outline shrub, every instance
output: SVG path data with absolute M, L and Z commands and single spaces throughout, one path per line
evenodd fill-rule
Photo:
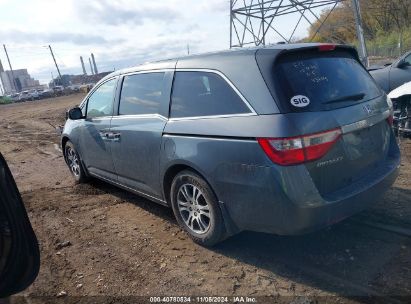
M 0 104 L 7 104 L 12 103 L 12 100 L 10 98 L 6 97 L 0 97 Z

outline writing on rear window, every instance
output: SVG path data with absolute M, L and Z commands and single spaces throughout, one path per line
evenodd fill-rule
M 349 52 L 341 51 L 337 51 L 326 53 L 313 52 L 298 52 L 282 55 L 276 62 L 272 71 L 276 81 L 275 86 L 275 93 L 278 97 L 282 112 L 295 112 L 331 110 L 354 105 L 378 97 L 381 92 L 371 77 L 356 59 Z
M 305 107 L 309 105 L 310 103 L 310 101 L 308 97 L 303 95 L 295 95 L 297 96 L 293 96 L 290 101 L 293 106 L 298 107 Z
M 312 82 L 317 83 L 324 81 L 328 81 L 328 79 L 325 75 L 321 75 L 321 71 L 319 70 L 319 66 L 316 64 L 307 64 L 302 61 L 298 61 L 300 62 L 295 62 L 293 65 L 295 69 L 296 69 L 301 73 L 303 74 L 303 77 L 306 77 L 312 81 Z

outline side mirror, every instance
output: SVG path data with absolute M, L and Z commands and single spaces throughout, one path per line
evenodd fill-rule
M 68 118 L 72 120 L 76 120 L 81 119 L 83 118 L 83 114 L 80 108 L 79 107 L 75 107 L 75 108 L 70 109 L 68 113 Z
M 411 65 L 410 64 L 408 61 L 403 60 L 399 62 L 397 66 L 397 68 L 402 69 Z
M 19 192 L 12 175 L 3 157 L 0 152 L 0 299 L 22 291 L 28 287 L 36 278 L 39 270 L 40 260 L 39 248 L 36 237 L 32 228 L 23 203 Z

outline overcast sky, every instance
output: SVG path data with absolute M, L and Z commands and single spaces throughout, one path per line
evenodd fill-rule
M 78 74 L 82 72 L 79 58 L 81 54 L 85 60 L 86 68 L 89 73 L 88 58 L 93 51 L 100 72 L 127 67 L 149 61 L 181 56 L 187 54 L 187 44 L 189 44 L 191 53 L 197 53 L 229 49 L 229 0 L 160 0 L 156 1 L 140 0 L 127 1 L 89 0 L 0 0 L 0 43 L 7 46 L 13 69 L 27 68 L 32 76 L 44 83 L 49 83 L 52 71 L 56 78 L 57 73 L 47 46 L 51 43 L 62 74 Z M 298 29 L 296 35 L 303 38 L 306 34 L 307 24 Z M 8 66 L 4 51 L 0 48 L 0 59 L 7 70 Z M 288 17 L 290 22 L 285 21 L 280 25 L 284 30 L 289 29 L 294 17 Z

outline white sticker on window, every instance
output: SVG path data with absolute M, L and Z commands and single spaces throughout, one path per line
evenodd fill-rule
M 297 96 L 293 96 L 290 100 L 291 104 L 296 107 L 305 107 L 309 105 L 310 103 L 310 101 L 308 97 L 303 95 L 295 95 Z

